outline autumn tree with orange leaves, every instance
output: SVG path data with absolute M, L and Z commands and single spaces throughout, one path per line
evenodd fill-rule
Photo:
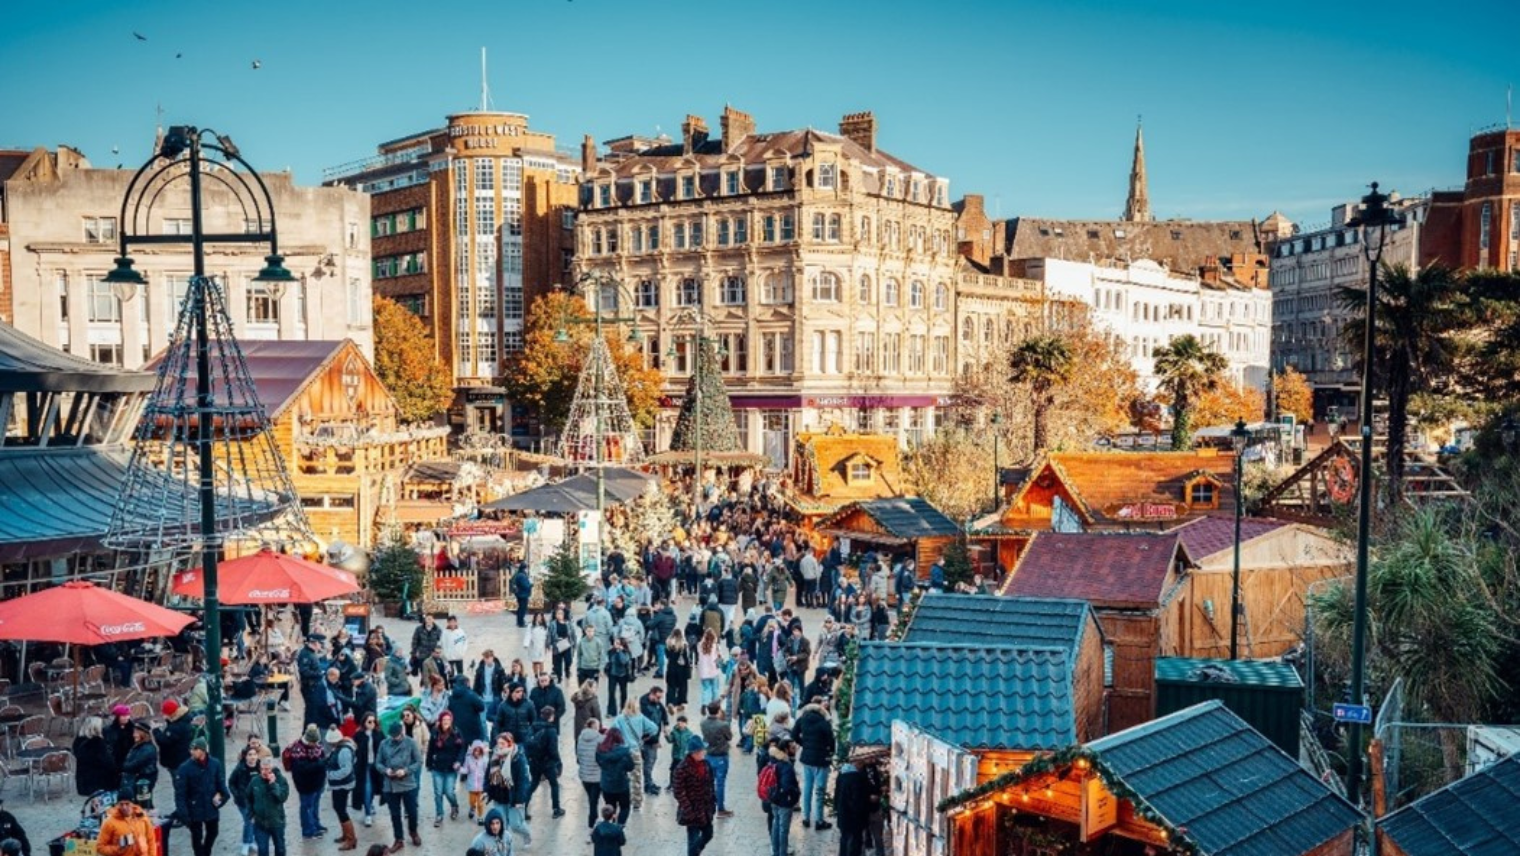
M 396 401 L 401 419 L 406 422 L 428 422 L 448 407 L 453 397 L 450 372 L 438 357 L 434 343 L 426 327 L 418 317 L 396 302 L 377 295 L 374 300 L 375 372 Z
M 503 384 L 515 402 L 535 406 L 549 430 L 557 432 L 567 416 L 595 330 L 593 315 L 582 296 L 557 290 L 536 298 L 527 312 L 523 350 L 508 358 Z M 627 341 L 627 327 L 609 324 L 602 329 L 616 369 L 626 389 L 630 413 L 641 428 L 652 425 L 659 408 L 663 374 L 657 369 L 645 367 L 640 347 Z
M 1312 421 L 1313 399 L 1312 389 L 1306 378 L 1292 367 L 1287 368 L 1274 376 L 1273 389 L 1275 394 L 1276 412 L 1280 414 L 1293 414 L 1300 425 Z

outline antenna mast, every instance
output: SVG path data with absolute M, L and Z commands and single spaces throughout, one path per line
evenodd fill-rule
M 490 110 L 489 101 L 489 87 L 487 79 L 487 52 L 485 47 L 481 47 L 481 96 L 480 111 L 485 112 Z

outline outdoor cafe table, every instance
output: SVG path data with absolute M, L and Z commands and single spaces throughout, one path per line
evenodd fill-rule
M 15 736 L 13 732 L 25 720 L 32 715 L 24 713 L 0 714 L 0 728 L 5 734 L 7 753 L 14 757 Z

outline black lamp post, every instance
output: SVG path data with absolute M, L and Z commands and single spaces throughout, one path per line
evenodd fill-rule
M 242 157 L 230 138 L 190 126 L 170 127 L 157 153 L 137 171 L 123 200 L 120 217 L 119 250 L 115 268 L 103 279 L 121 294 L 147 284 L 143 276 L 135 270 L 128 249 L 135 245 L 190 244 L 193 256 L 193 275 L 199 287 L 190 290 L 194 313 L 194 342 L 196 373 L 196 439 L 198 463 L 206 665 L 208 682 L 208 719 L 207 736 L 211 757 L 224 759 L 224 732 L 219 726 L 222 707 L 221 635 L 217 569 L 224 539 L 217 526 L 215 462 L 213 452 L 215 424 L 208 309 L 205 297 L 205 244 L 210 243 L 269 244 L 270 252 L 255 280 L 282 286 L 295 281 L 278 250 L 272 199 L 261 177 Z M 263 205 L 244 232 L 209 234 L 205 231 L 202 191 L 203 174 L 209 174 L 202 157 L 207 149 L 219 160 L 213 180 L 227 187 L 234 181 Z M 150 234 L 133 228 L 144 221 L 157 196 L 137 187 L 146 174 L 149 186 L 174 169 L 183 157 L 187 166 L 192 226 L 190 235 Z M 221 167 L 229 163 L 241 166 L 246 173 Z M 177 177 L 168 174 L 165 183 Z
M 1359 505 L 1352 647 L 1350 703 L 1361 704 L 1364 696 L 1367 595 L 1371 518 L 1373 499 L 1372 457 L 1373 437 L 1372 431 L 1374 390 L 1373 373 L 1378 273 L 1389 230 L 1403 221 L 1398 213 L 1387 207 L 1388 195 L 1379 192 L 1378 184 L 1373 182 L 1370 193 L 1363 197 L 1361 208 L 1347 225 L 1361 230 L 1364 256 L 1369 264 L 1369 278 L 1364 325 L 1360 427 L 1361 443 L 1358 479 Z M 1362 723 L 1352 722 L 1350 726 L 1350 745 L 1347 752 L 1347 799 L 1359 805 L 1362 773 Z
M 1244 500 L 1242 492 L 1243 474 L 1243 454 L 1251 436 L 1244 419 L 1237 421 L 1230 435 L 1235 454 L 1234 469 L 1234 531 L 1230 636 L 1230 660 L 1238 660 L 1238 640 L 1242 609 L 1240 594 L 1242 523 Z
M 992 412 L 990 419 L 992 430 L 992 436 L 994 459 L 994 477 L 993 510 L 996 511 L 1000 505 L 1001 481 L 1001 476 L 999 454 L 999 436 L 998 427 L 1001 421 L 1000 413 Z

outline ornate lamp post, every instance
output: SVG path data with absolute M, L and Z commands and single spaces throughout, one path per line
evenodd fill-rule
M 1241 555 L 1241 536 L 1244 501 L 1242 492 L 1243 474 L 1243 454 L 1251 436 L 1244 420 L 1238 420 L 1230 435 L 1235 453 L 1234 470 L 1234 487 L 1235 499 L 1231 613 L 1230 634 L 1230 660 L 1238 659 L 1238 633 L 1242 610 L 1240 593 Z
M 1359 482 L 1359 504 L 1351 672 L 1351 704 L 1361 704 L 1364 696 L 1367 595 L 1371 516 L 1373 500 L 1372 456 L 1373 438 L 1372 431 L 1374 390 L 1373 373 L 1378 274 L 1389 230 L 1403 221 L 1400 215 L 1387 207 L 1388 195 L 1379 192 L 1378 183 L 1373 182 L 1370 193 L 1363 197 L 1360 211 L 1347 225 L 1360 229 L 1364 255 L 1369 264 L 1369 279 L 1364 324 L 1360 428 L 1361 440 Z M 1362 723 L 1352 722 L 1350 726 L 1350 744 L 1347 754 L 1347 797 L 1354 804 L 1359 804 L 1362 773 Z
M 115 267 L 105 278 L 119 297 L 129 299 L 147 280 L 135 270 L 128 249 L 140 245 L 190 244 L 193 261 L 192 284 L 186 299 L 193 324 L 193 348 L 196 376 L 194 441 L 198 452 L 199 531 L 204 587 L 205 656 L 208 681 L 208 709 L 218 722 L 222 708 L 221 629 L 218 590 L 218 563 L 226 534 L 218 525 L 216 461 L 213 448 L 217 423 L 226 421 L 218 407 L 212 384 L 211 302 L 205 293 L 216 286 L 208 281 L 205 270 L 205 244 L 268 244 L 270 251 L 256 279 L 281 289 L 295 279 L 279 255 L 272 198 L 260 175 L 242 157 L 229 137 L 189 126 L 171 126 L 157 153 L 136 172 L 124 197 L 120 214 L 119 251 Z M 245 231 L 230 233 L 206 233 L 201 184 L 206 175 L 254 206 L 243 211 L 247 225 Z M 152 234 L 148 232 L 148 217 L 164 186 L 183 177 L 189 179 L 191 231 L 188 235 Z M 207 727 L 210 754 L 217 759 L 224 758 L 224 729 Z

